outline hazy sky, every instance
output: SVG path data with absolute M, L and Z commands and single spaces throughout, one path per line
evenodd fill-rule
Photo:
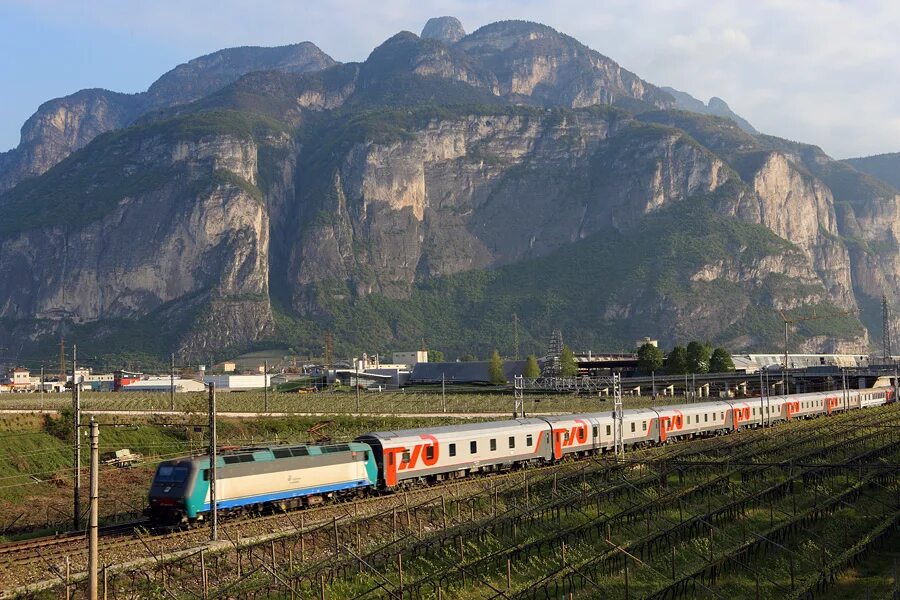
M 818 144 L 836 158 L 900 151 L 900 1 L 683 0 L 637 1 L 521 0 L 511 1 L 457 0 L 268 0 L 151 0 L 0 0 L 0 151 L 17 145 L 21 124 L 43 101 L 91 86 L 126 92 L 143 91 L 161 74 L 182 61 L 222 48 L 243 45 L 277 45 L 310 40 L 339 61 L 363 60 L 374 46 L 401 29 L 418 33 L 429 16 L 452 15 L 459 17 L 467 31 L 500 19 L 524 19 L 542 22 L 573 36 L 655 84 L 672 86 L 705 100 L 717 94 L 762 132 Z

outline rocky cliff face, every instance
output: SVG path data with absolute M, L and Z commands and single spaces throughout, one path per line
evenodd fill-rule
M 106 127 L 123 127 L 141 112 L 132 98 L 84 92 L 78 112 L 67 102 L 36 117 L 28 138 L 57 166 L 0 194 L 0 207 L 17 218 L 0 223 L 0 333 L 41 335 L 65 326 L 86 333 L 97 323 L 174 323 L 172 344 L 186 357 L 206 357 L 266 340 L 318 352 L 315 336 L 332 329 L 355 346 L 373 343 L 379 350 L 427 339 L 452 351 L 505 347 L 509 314 L 518 314 L 525 342 L 538 346 L 548 327 L 562 326 L 575 344 L 615 347 L 652 332 L 666 343 L 705 338 L 739 348 L 764 348 L 780 342 L 781 323 L 776 311 L 859 311 L 866 325 L 872 300 L 885 288 L 900 293 L 900 194 L 807 146 L 745 132 L 734 121 L 671 109 L 672 97 L 574 40 L 538 24 L 508 22 L 489 25 L 456 41 L 453 24 L 439 21 L 418 36 L 402 32 L 375 49 L 365 63 L 329 66 L 296 49 L 282 49 L 264 60 L 282 70 L 249 73 L 211 95 L 168 111 L 148 113 L 131 126 L 96 137 Z M 239 71 L 262 64 L 251 55 L 225 53 L 179 67 L 148 92 L 178 102 L 213 89 Z M 820 329 L 797 329 L 795 348 L 859 351 L 869 336 L 854 315 Z
M 123 128 L 148 111 L 186 103 L 210 94 L 233 82 L 246 73 L 263 70 L 275 70 L 292 73 L 320 70 L 335 65 L 335 61 L 310 42 L 273 48 L 246 47 L 227 49 L 194 59 L 164 74 L 144 93 L 128 95 L 100 89 L 85 90 L 44 103 L 22 128 L 21 141 L 18 147 L 0 155 L 0 192 L 11 188 L 23 179 L 42 174 L 74 151 L 84 146 L 99 134 Z
M 103 90 L 83 90 L 69 97 L 52 100 L 42 105 L 38 110 L 22 127 L 20 145 L 15 149 L 0 155 L 0 191 L 10 188 L 23 179 L 41 174 L 74 151 L 84 146 L 99 134 L 124 127 L 139 113 L 142 105 L 140 98 Z
M 271 328 L 271 310 L 268 304 L 269 215 L 254 185 L 257 179 L 257 145 L 253 140 L 232 135 L 211 135 L 193 139 L 172 140 L 160 135 L 125 140 L 119 168 L 125 173 L 136 168 L 161 172 L 167 176 L 133 194 L 124 195 L 99 218 L 80 223 L 59 222 L 6 233 L 0 243 L 0 299 L 0 316 L 13 319 L 66 320 L 75 323 L 142 317 L 164 307 L 180 303 L 192 309 L 203 307 L 224 325 L 230 320 L 239 322 L 228 330 L 250 341 Z M 220 327 L 198 331 L 190 343 L 192 348 L 204 348 L 203 336 L 212 334 L 216 340 L 229 337 Z M 57 167 L 75 178 L 79 169 L 91 169 L 71 159 Z

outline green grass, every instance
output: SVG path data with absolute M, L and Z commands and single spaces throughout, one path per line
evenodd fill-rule
M 368 414 L 394 414 L 441 413 L 445 404 L 448 413 L 511 413 L 514 400 L 511 393 L 454 393 L 451 385 L 444 401 L 440 392 L 362 392 L 359 399 L 362 412 Z M 312 413 L 331 415 L 348 415 L 356 412 L 356 394 L 349 392 L 287 393 L 289 392 L 269 392 L 269 412 Z M 89 411 L 168 411 L 170 406 L 170 394 L 161 392 L 83 392 L 81 409 Z M 611 399 L 588 396 L 560 395 L 527 395 L 526 400 L 526 411 L 557 413 L 611 410 Z M 42 408 L 58 410 L 71 408 L 71 397 L 67 394 L 47 394 L 42 405 L 38 394 L 7 394 L 0 397 L 0 409 L 35 410 Z M 217 408 L 220 413 L 237 412 L 263 412 L 265 396 L 262 391 L 223 393 L 217 394 Z M 206 393 L 177 393 L 175 410 L 188 413 L 206 414 L 208 402 Z M 662 399 L 655 401 L 647 397 L 626 397 L 624 401 L 627 407 L 641 407 L 668 403 Z

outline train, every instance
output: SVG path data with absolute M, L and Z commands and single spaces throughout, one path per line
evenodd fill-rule
M 388 493 L 399 488 L 537 464 L 545 464 L 614 450 L 616 421 L 613 411 L 504 420 L 363 434 L 351 443 L 320 445 L 301 444 L 233 450 L 216 455 L 216 507 L 222 512 L 285 510 L 305 507 L 330 498 L 377 493 Z M 893 388 L 873 388 L 841 392 L 804 393 L 785 396 L 699 402 L 622 411 L 622 442 L 625 447 L 659 445 L 692 438 L 725 434 L 740 430 L 892 403 L 895 399 Z M 154 523 L 202 522 L 210 512 L 209 456 L 192 456 L 160 462 L 149 490 L 149 515 Z

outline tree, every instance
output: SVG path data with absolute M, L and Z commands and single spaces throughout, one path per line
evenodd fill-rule
M 666 369 L 667 373 L 674 375 L 684 374 L 688 372 L 688 362 L 686 349 L 682 346 L 675 346 L 670 352 L 666 360 Z
M 523 371 L 523 378 L 534 379 L 540 377 L 540 369 L 535 355 L 532 354 L 527 357 L 526 364 Z
M 470 353 L 467 353 L 460 356 L 459 359 L 460 362 L 473 362 L 477 360 L 477 359 L 474 355 Z
M 500 356 L 498 351 L 494 350 L 489 362 L 488 370 L 489 382 L 495 385 L 502 385 L 507 383 L 507 380 L 504 371 L 503 361 Z
M 656 346 L 647 342 L 641 346 L 638 351 L 638 366 L 641 371 L 648 373 L 660 370 L 664 362 L 664 356 L 661 350 Z
M 429 350 L 428 353 L 428 362 L 432 363 L 437 362 L 445 362 L 445 357 L 443 352 L 438 350 Z
M 715 373 L 730 372 L 736 370 L 731 356 L 725 348 L 721 347 L 716 347 L 712 354 L 709 365 L 709 371 Z
M 689 373 L 704 373 L 709 372 L 711 351 L 710 345 L 696 341 L 693 341 L 688 344 L 686 351 L 687 357 L 687 368 Z
M 562 352 L 560 356 L 560 373 L 562 377 L 574 377 L 578 375 L 578 368 L 573 351 L 567 346 L 563 346 Z

